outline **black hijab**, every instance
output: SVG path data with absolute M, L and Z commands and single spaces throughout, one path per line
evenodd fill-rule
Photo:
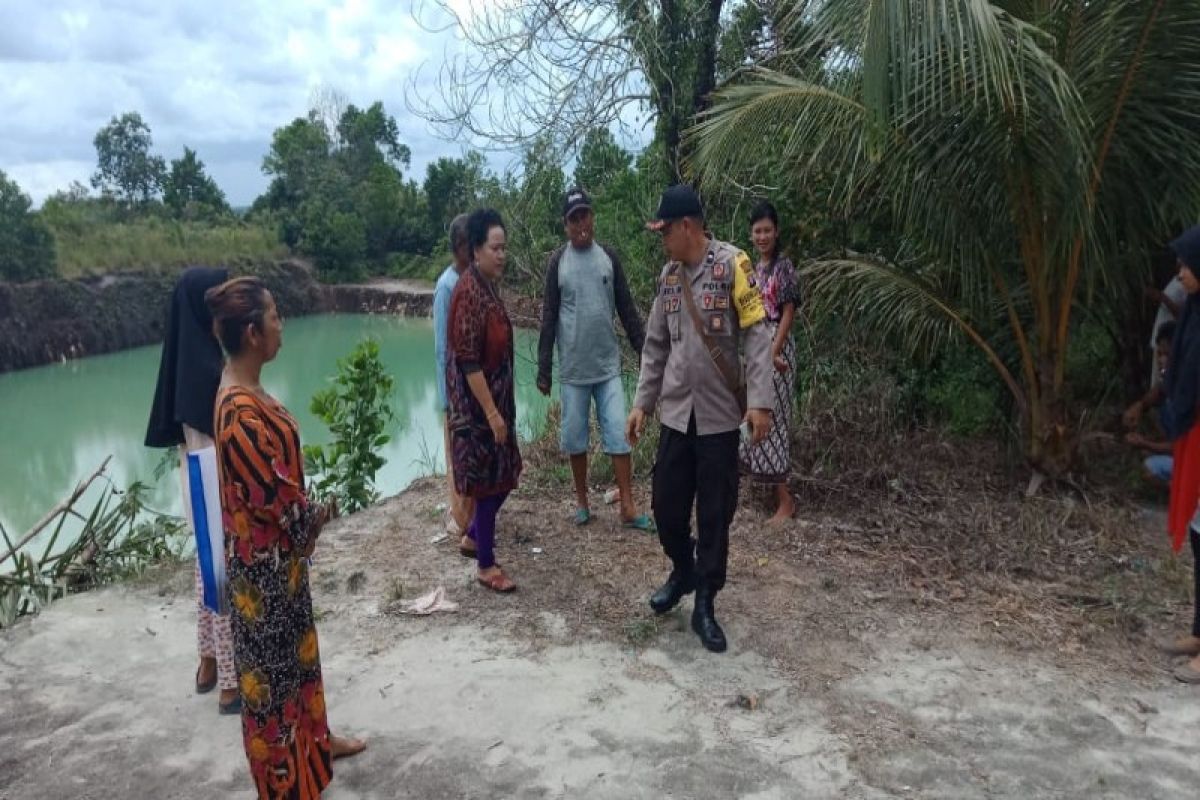
M 167 447 L 183 443 L 183 423 L 212 437 L 214 407 L 223 367 L 223 354 L 212 330 L 213 321 L 204 300 L 205 291 L 228 280 L 228 270 L 194 267 L 185 271 L 176 284 L 171 299 L 156 389 L 145 441 L 147 447 Z
M 1171 351 L 1164 379 L 1165 398 L 1160 411 L 1160 417 L 1165 432 L 1172 441 L 1186 435 L 1196 422 L 1198 404 L 1200 400 L 1200 295 L 1189 294 L 1181 313 L 1172 342 Z M 1200 226 L 1195 226 L 1184 233 L 1170 245 L 1179 260 L 1200 278 Z

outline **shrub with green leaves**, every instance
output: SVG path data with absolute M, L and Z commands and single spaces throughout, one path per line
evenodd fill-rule
M 387 431 L 395 419 L 389 402 L 394 380 L 384 369 L 377 340 L 367 339 L 359 343 L 350 355 L 338 360 L 338 371 L 331 386 L 314 395 L 310 409 L 330 430 L 333 439 L 329 444 L 304 446 L 306 472 L 315 477 L 313 497 L 323 502 L 335 498 L 341 510 L 348 513 L 362 509 L 379 498 L 374 482 L 376 473 L 385 462 L 378 451 L 392 439 Z

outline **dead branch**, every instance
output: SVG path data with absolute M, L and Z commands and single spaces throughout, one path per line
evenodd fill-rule
M 111 460 L 109 455 L 103 462 L 89 477 L 79 483 L 67 497 L 48 512 L 26 533 L 22 536 L 9 552 L 0 558 L 0 565 L 14 556 L 55 519 L 59 516 L 72 510 L 75 504 L 93 482 L 103 474 Z

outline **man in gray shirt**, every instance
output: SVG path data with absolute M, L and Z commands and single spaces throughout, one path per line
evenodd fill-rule
M 537 387 L 546 396 L 552 387 L 553 351 L 557 341 L 560 370 L 559 380 L 562 415 L 560 439 L 562 450 L 569 454 L 577 498 L 576 525 L 586 524 L 591 518 L 587 486 L 590 408 L 594 400 L 604 450 L 612 460 L 620 495 L 622 525 L 641 530 L 653 530 L 650 517 L 638 513 L 632 494 L 630 446 L 624 434 L 626 403 L 620 372 L 620 348 L 614 323 L 614 314 L 619 317 L 634 350 L 640 354 L 645 333 L 617 255 L 612 249 L 594 241 L 594 217 L 589 196 L 579 188 L 571 188 L 564 197 L 563 214 L 568 242 L 551 255 L 547 267 L 540 334 Z

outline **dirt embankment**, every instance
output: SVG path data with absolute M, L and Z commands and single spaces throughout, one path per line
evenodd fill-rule
M 46 280 L 18 284 L 0 283 L 0 373 L 64 360 L 96 355 L 156 343 L 163 339 L 167 301 L 177 276 L 169 273 L 132 273 L 79 280 Z M 377 281 L 359 285 L 331 286 L 318 283 L 309 265 L 297 260 L 228 264 L 231 274 L 257 275 L 267 284 L 285 316 L 293 317 L 333 311 L 387 313 L 421 316 L 429 314 L 432 301 L 432 287 L 410 282 Z

